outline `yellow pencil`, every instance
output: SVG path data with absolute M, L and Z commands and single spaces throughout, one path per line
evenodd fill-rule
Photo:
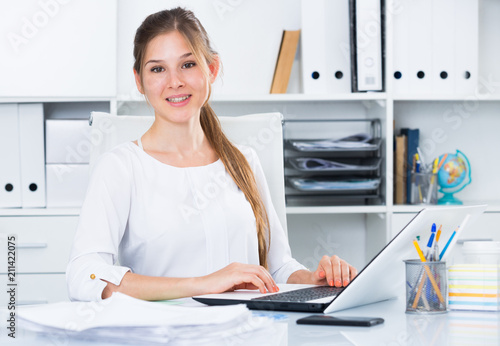
M 426 272 L 429 279 L 430 279 L 431 283 L 434 288 L 439 299 L 441 303 L 444 303 L 444 299 L 436 282 L 429 267 L 425 264 L 424 268 Z M 417 241 L 415 240 L 414 239 L 413 243 L 417 251 L 420 258 L 421 262 L 425 263 L 426 261 L 425 257 Z M 420 292 L 423 285 L 419 288 L 419 292 L 417 292 L 417 296 L 420 297 L 421 292 Z M 421 278 L 424 279 L 426 278 Z

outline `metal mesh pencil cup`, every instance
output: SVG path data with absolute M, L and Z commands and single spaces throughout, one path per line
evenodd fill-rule
M 444 313 L 447 311 L 447 302 L 448 294 L 446 262 L 436 261 L 421 262 L 420 260 L 405 260 L 406 276 L 406 313 L 423 313 L 427 314 Z

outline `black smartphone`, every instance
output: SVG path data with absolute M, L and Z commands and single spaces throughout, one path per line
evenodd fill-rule
M 367 327 L 377 325 L 382 323 L 385 321 L 381 318 L 375 317 L 362 317 L 340 316 L 336 317 L 328 315 L 311 315 L 306 317 L 298 319 L 295 323 L 300 324 L 328 325 L 349 326 L 363 326 Z

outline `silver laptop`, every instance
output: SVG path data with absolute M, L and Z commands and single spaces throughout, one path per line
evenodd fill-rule
M 442 225 L 442 232 L 439 244 L 442 249 L 455 229 L 460 227 L 454 240 L 458 238 L 486 208 L 486 205 L 472 206 L 435 207 L 427 209 L 423 209 L 384 247 L 346 288 L 338 288 L 326 286 L 302 285 L 278 285 L 281 292 L 262 294 L 258 291 L 246 290 L 240 290 L 219 294 L 200 295 L 192 298 L 198 301 L 210 305 L 224 305 L 245 303 L 250 309 L 308 312 L 321 312 L 328 313 L 394 298 L 404 295 L 404 286 L 405 276 L 403 259 L 419 259 L 412 242 L 418 235 L 424 239 L 420 244 L 426 244 L 431 232 L 432 224 Z M 446 254 L 451 253 L 451 248 L 447 248 Z

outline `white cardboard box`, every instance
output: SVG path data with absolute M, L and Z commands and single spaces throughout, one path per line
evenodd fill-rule
M 65 119 L 48 119 L 46 122 L 46 164 L 60 164 L 89 163 L 89 159 L 91 147 L 91 128 L 87 120 Z
M 47 207 L 79 207 L 82 205 L 87 189 L 89 173 L 89 164 L 46 164 L 46 181 Z

